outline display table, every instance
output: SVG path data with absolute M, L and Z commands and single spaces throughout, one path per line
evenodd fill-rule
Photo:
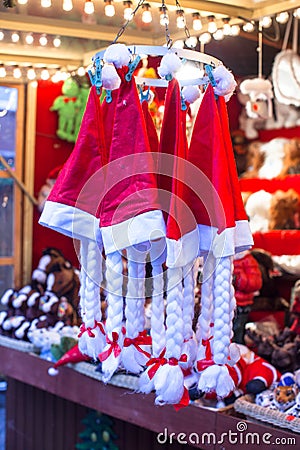
M 7 406 L 7 450 L 73 450 L 75 445 L 66 442 L 66 436 L 78 434 L 79 430 L 74 430 L 89 407 L 130 424 L 134 424 L 156 434 L 150 447 L 145 443 L 136 447 L 122 442 L 120 449 L 140 450 L 162 448 L 180 448 L 168 441 L 162 445 L 157 442 L 156 435 L 168 429 L 168 434 L 185 433 L 186 437 L 182 436 L 181 440 L 192 441 L 194 447 L 216 449 L 245 448 L 244 443 L 231 443 L 228 437 L 229 432 L 236 433 L 240 422 L 246 425 L 248 433 L 257 433 L 261 439 L 259 449 L 269 448 L 269 444 L 264 444 L 262 440 L 265 433 L 272 435 L 271 440 L 280 439 L 282 443 L 287 444 L 289 439 L 295 439 L 293 448 L 300 448 L 300 435 L 264 424 L 248 420 L 234 412 L 233 408 L 226 411 L 218 411 L 192 405 L 177 412 L 172 406 L 158 407 L 154 405 L 154 394 L 142 395 L 120 387 L 105 385 L 97 380 L 84 375 L 70 367 L 61 368 L 58 376 L 52 377 L 47 374 L 50 363 L 33 354 L 6 347 L 0 345 L 0 372 L 8 377 Z M 218 443 L 223 433 L 227 433 L 222 442 Z M 203 433 L 213 433 L 216 435 L 204 436 Z M 194 442 L 199 435 L 199 444 Z M 236 437 L 240 439 L 240 431 Z M 161 436 L 162 442 L 165 436 Z M 187 444 L 184 448 L 190 448 Z

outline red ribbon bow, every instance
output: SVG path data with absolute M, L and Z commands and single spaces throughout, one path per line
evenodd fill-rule
M 73 102 L 74 102 L 78 99 L 75 97 L 67 97 L 65 98 L 64 99 L 64 103 Z
M 211 336 L 207 339 L 202 339 L 202 345 L 206 347 L 205 354 L 205 359 L 204 359 L 197 361 L 197 370 L 200 372 L 207 368 L 208 367 L 214 364 L 214 362 L 212 358 L 212 355 L 210 341 L 212 338 L 212 336 Z
M 148 374 L 150 381 L 153 378 L 160 366 L 162 366 L 166 364 L 167 363 L 167 359 L 164 357 L 166 350 L 167 349 L 163 349 L 163 350 L 157 358 L 151 358 L 146 364 L 147 367 L 149 367 Z
M 151 341 L 151 336 L 148 336 L 146 330 L 143 330 L 145 331 L 139 333 L 139 335 L 135 338 L 130 338 L 126 337 L 124 340 L 124 347 L 128 347 L 132 344 L 139 352 L 143 354 L 148 358 L 150 358 L 151 354 L 140 347 L 142 345 L 151 345 L 152 339 Z
M 111 345 L 110 346 L 109 348 L 98 355 L 100 361 L 103 362 L 111 355 L 112 351 L 116 359 L 120 354 L 121 353 L 121 349 L 118 343 L 118 338 L 119 336 L 117 332 L 112 332 L 112 340 L 109 339 L 107 335 L 106 338 L 106 342 Z

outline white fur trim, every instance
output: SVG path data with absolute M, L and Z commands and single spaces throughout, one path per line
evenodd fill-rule
M 273 366 L 267 362 L 263 362 L 262 365 L 272 371 L 273 375 L 273 378 L 272 383 L 276 382 L 277 380 L 277 376 L 278 378 L 277 372 L 274 366 Z M 294 374 L 293 375 L 294 377 Z
M 74 207 L 50 201 L 47 201 L 41 216 L 39 220 L 39 224 L 50 228 L 67 236 L 77 239 L 87 238 L 93 240 L 97 240 L 97 235 L 96 231 L 99 224 L 99 220 L 89 213 L 78 209 Z
M 23 302 L 27 299 L 27 295 L 25 294 L 21 294 L 14 300 L 13 300 L 12 304 L 13 308 L 19 308 L 21 307 Z
M 166 263 L 168 267 L 182 267 L 186 265 L 192 261 L 198 256 L 199 252 L 199 243 L 200 237 L 198 228 L 196 228 L 190 232 L 185 234 L 178 240 L 166 238 L 167 248 L 167 258 Z
M 11 288 L 6 291 L 5 292 L 1 298 L 1 304 L 3 305 L 7 305 L 9 300 L 9 299 L 13 293 L 14 291 L 15 290 L 11 289 Z
M 172 75 L 172 76 L 181 68 L 182 64 L 180 58 L 174 53 L 166 53 L 161 60 L 160 66 L 158 67 L 157 71 L 160 77 L 163 78 L 167 76 L 168 75 Z
M 263 93 L 268 94 L 271 98 L 273 97 L 272 90 L 272 85 L 270 81 L 265 79 L 259 78 L 255 78 L 253 79 L 247 79 L 241 82 L 240 87 L 241 93 L 245 95 L 250 95 L 254 93 L 256 94 L 259 93 Z
M 223 96 L 231 96 L 236 88 L 237 84 L 232 73 L 222 65 L 220 65 L 215 69 L 213 71 L 214 78 L 216 82 L 216 86 L 214 87 L 214 91 L 216 95 Z
M 117 224 L 105 227 L 101 227 L 101 231 L 105 252 L 108 254 L 143 242 L 150 241 L 161 238 L 165 236 L 165 225 L 161 210 L 153 210 L 140 214 L 137 216 Z
M 215 257 L 221 257 L 230 256 L 250 248 L 253 244 L 253 240 L 248 221 L 246 220 L 236 221 L 236 226 L 231 228 L 227 228 L 219 234 L 217 232 L 217 228 L 205 225 L 198 225 L 200 240 L 200 254 L 207 252 L 212 250 Z
M 129 63 L 131 59 L 131 55 L 127 47 L 123 44 L 117 43 L 118 44 L 113 44 L 108 47 L 105 52 L 103 58 L 104 61 L 108 63 L 113 63 L 116 68 L 120 68 L 124 66 L 128 66 Z
M 40 297 L 41 294 L 38 292 L 33 293 L 28 299 L 27 302 L 27 306 L 29 307 L 33 307 L 37 298 Z
M 189 102 L 189 103 L 193 103 L 199 98 L 201 94 L 199 88 L 196 86 L 190 85 L 192 86 L 185 86 L 182 90 L 182 94 L 185 100 Z
M 108 90 L 115 90 L 119 88 L 121 83 L 121 79 L 118 74 L 113 64 L 105 64 L 102 70 L 102 83 L 104 88 Z

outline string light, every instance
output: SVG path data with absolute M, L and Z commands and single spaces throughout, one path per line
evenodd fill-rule
M 238 36 L 240 32 L 240 28 L 239 25 L 232 25 L 231 28 L 231 36 Z
M 51 77 L 50 76 L 48 69 L 44 69 L 46 68 L 42 69 L 40 76 L 42 80 L 46 81 L 47 80 Z
M 260 21 L 260 25 L 264 28 L 269 28 L 272 24 L 272 18 L 270 16 L 267 16 L 263 17 Z
M 144 3 L 142 6 L 143 10 L 142 15 L 142 19 L 143 23 L 148 24 L 152 22 L 152 14 L 150 10 L 151 7 L 149 3 Z
M 0 41 L 4 39 L 4 35 L 3 31 L 0 31 Z
M 39 40 L 39 42 L 41 46 L 46 46 L 48 42 L 48 40 L 45 34 L 41 35 L 41 36 Z
M 182 29 L 184 29 L 186 25 L 186 22 L 184 14 L 184 10 L 180 9 L 176 11 L 177 17 L 176 21 L 177 27 L 177 28 Z
M 211 34 L 208 32 L 201 34 L 199 38 L 200 43 L 203 44 L 208 44 L 211 40 Z
M 57 48 L 60 47 L 61 43 L 61 40 L 59 36 L 56 36 L 53 40 L 53 46 Z
M 225 18 L 221 19 L 223 20 L 223 34 L 224 36 L 228 36 L 231 35 L 231 27 L 229 21 L 230 23 L 230 18 Z
M 63 10 L 66 11 L 71 11 L 73 8 L 73 4 L 72 0 L 63 0 Z
M 52 6 L 52 1 L 50 0 L 41 0 L 41 6 L 44 8 L 48 8 Z
M 276 21 L 281 24 L 283 24 L 287 23 L 287 22 L 289 18 L 289 13 L 287 12 L 283 12 L 279 13 L 276 17 Z
M 93 1 L 91 0 L 85 0 L 84 8 L 84 12 L 89 15 L 94 13 L 95 10 Z
M 212 34 L 216 32 L 217 30 L 217 26 L 215 22 L 215 16 L 211 15 L 209 16 L 208 17 L 208 32 Z
M 6 70 L 4 66 L 2 65 L 0 65 L 0 78 L 4 78 L 6 75 Z
M 105 15 L 108 17 L 113 17 L 115 14 L 115 8 L 112 0 L 104 0 L 105 2 Z
M 243 29 L 244 31 L 249 33 L 254 31 L 255 27 L 255 26 L 252 22 L 248 22 L 243 25 Z
M 294 11 L 293 15 L 294 17 L 299 19 L 300 17 L 300 8 L 298 8 Z
M 214 33 L 213 34 L 213 38 L 216 40 L 223 40 L 224 38 L 224 31 L 221 29 L 216 29 L 218 30 Z
M 13 77 L 17 79 L 20 79 L 22 77 L 22 73 L 20 68 L 19 67 L 15 67 L 13 70 Z
M 196 31 L 200 31 L 202 28 L 202 24 L 201 17 L 199 12 L 195 12 L 192 14 L 193 22 L 193 30 Z
M 13 32 L 11 36 L 11 40 L 15 43 L 19 42 L 20 37 L 18 33 L 17 32 Z
M 86 72 L 84 67 L 82 66 L 78 68 L 77 71 L 78 76 L 84 76 Z
M 167 8 L 160 7 L 159 9 L 160 13 L 160 25 L 163 26 L 169 25 L 169 17 L 167 12 Z
M 184 41 L 182 40 L 178 40 L 174 42 L 172 47 L 175 48 L 179 49 L 183 49 L 184 47 Z
M 25 37 L 25 41 L 28 45 L 32 45 L 34 41 L 34 37 L 33 37 L 32 33 L 28 33 Z
M 185 45 L 190 48 L 196 48 L 198 40 L 196 36 L 191 36 L 185 40 Z
M 24 5 L 28 3 L 28 0 L 18 0 L 18 4 L 20 5 Z
M 34 80 L 36 77 L 36 73 L 34 69 L 35 68 L 30 67 L 27 72 L 27 78 L 30 80 Z
M 132 6 L 132 1 L 128 0 L 123 2 L 124 8 L 124 10 L 123 15 L 125 20 L 131 20 L 132 18 L 133 9 Z

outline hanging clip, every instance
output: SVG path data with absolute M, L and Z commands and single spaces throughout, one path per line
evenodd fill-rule
M 182 111 L 186 111 L 187 110 L 187 106 L 185 102 L 185 100 L 183 96 L 182 91 L 180 92 L 181 100 L 181 109 Z
M 217 85 L 216 81 L 213 74 L 213 69 L 211 65 L 205 65 L 205 72 L 206 72 L 210 82 L 212 86 L 212 87 L 216 87 Z M 216 100 L 218 99 L 218 95 L 215 94 L 215 98 Z
M 132 77 L 133 74 L 139 63 L 141 59 L 142 58 L 138 55 L 129 65 L 129 69 L 126 75 L 125 76 L 126 81 L 131 81 Z
M 106 95 L 105 99 L 107 103 L 111 103 L 112 101 L 112 91 L 110 90 L 106 90 Z
M 88 73 L 89 77 L 92 85 L 96 87 L 97 93 L 99 95 L 100 95 L 102 84 L 102 68 L 101 61 L 99 57 L 96 57 L 94 61 L 94 66 L 95 70 L 93 73 L 89 68 Z
M 148 87 L 148 89 L 144 91 L 143 92 L 143 87 L 141 86 L 139 86 L 140 100 L 141 104 L 144 101 L 148 102 L 150 98 L 150 87 Z

